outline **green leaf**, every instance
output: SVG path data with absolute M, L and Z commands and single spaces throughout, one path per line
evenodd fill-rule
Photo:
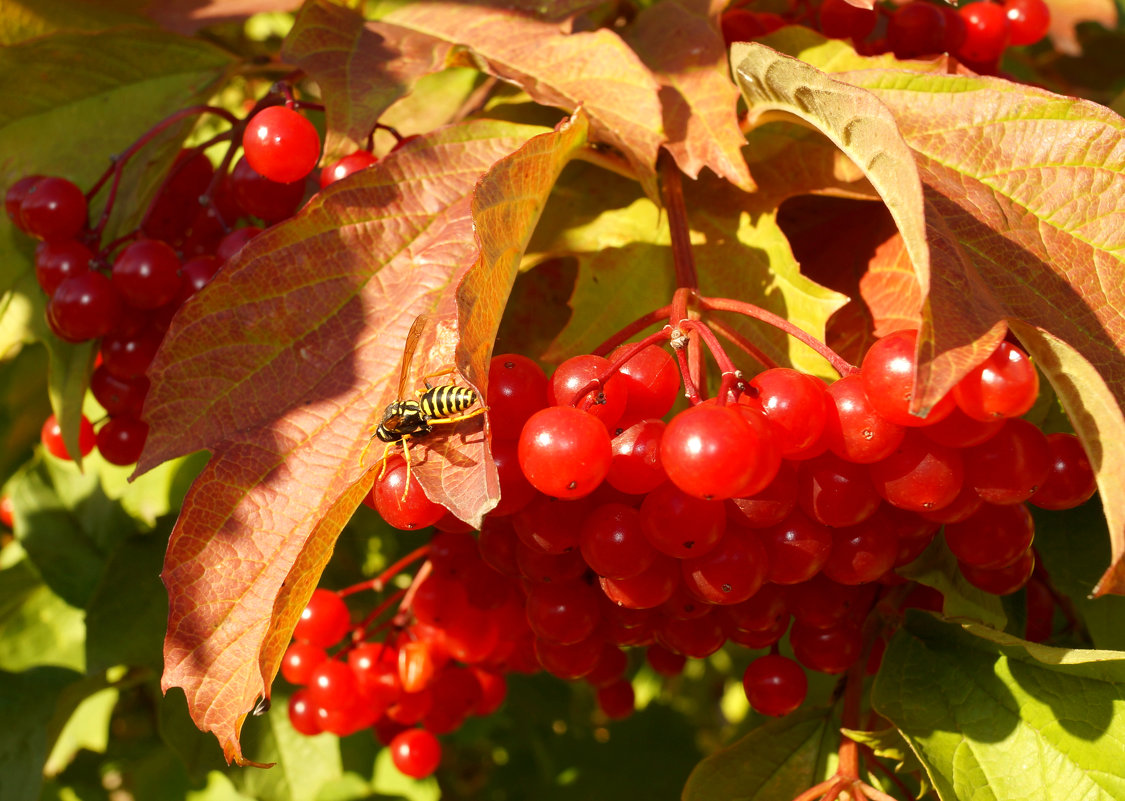
M 0 572 L 0 640 L 3 644 L 0 654 L 0 670 L 21 671 L 40 665 L 51 665 L 85 672 L 84 646 L 86 635 L 83 610 L 68 604 L 45 585 L 26 558 Z
M 80 702 L 67 720 L 56 740 L 44 766 L 44 773 L 50 776 L 57 775 L 69 764 L 79 750 L 84 749 L 98 753 L 105 753 L 109 741 L 111 716 L 120 694 L 117 688 L 109 687 L 90 694 Z
M 241 792 L 259 801 L 314 801 L 323 785 L 343 775 L 339 739 L 327 733 L 309 737 L 294 730 L 288 720 L 288 696 L 279 694 L 274 696 L 270 710 L 257 720 L 257 724 L 248 728 L 245 737 L 245 752 L 259 763 L 272 764 L 270 770 L 248 770 L 239 772 L 232 777 Z
M 34 801 L 38 798 L 42 777 L 42 767 L 47 756 L 50 738 L 49 727 L 55 714 L 59 693 L 82 678 L 80 674 L 66 668 L 47 666 L 16 673 L 0 672 L 0 720 L 5 721 L 0 731 L 0 797 L 7 801 Z
M 1050 798 L 1119 799 L 1125 796 L 1125 777 L 1119 768 L 1125 758 L 1125 653 L 1112 651 L 1074 651 L 1035 645 L 971 623 L 963 629 L 922 614 L 910 614 L 900 632 L 891 640 L 872 692 L 875 709 L 902 732 L 925 767 L 940 797 L 1009 800 Z
M 967 582 L 958 567 L 956 559 L 947 547 L 943 536 L 938 536 L 917 559 L 895 571 L 903 577 L 933 588 L 943 595 L 943 615 L 951 620 L 979 622 L 1001 631 L 1007 626 L 1008 620 L 1000 598 L 977 588 Z
M 659 209 L 639 191 L 637 184 L 584 163 L 577 163 L 564 172 L 529 247 L 530 259 L 572 254 L 579 259 L 579 275 L 571 301 L 572 316 L 545 358 L 554 361 L 597 348 L 605 339 L 644 314 L 668 304 L 676 284 L 668 227 Z M 747 194 L 707 173 L 684 188 L 700 290 L 703 295 L 735 298 L 755 304 L 783 316 L 815 336 L 823 338 L 826 319 L 847 300 L 802 276 L 784 235 L 776 223 L 776 207 L 756 194 Z M 772 328 L 741 318 L 726 318 L 731 328 L 751 338 L 773 360 L 819 374 L 833 375 L 826 362 L 801 343 Z
M 162 665 L 162 643 L 168 616 L 167 595 L 159 578 L 167 538 L 155 534 L 131 537 L 119 546 L 110 557 L 87 606 L 86 623 L 87 633 L 86 654 L 88 669 L 91 673 L 104 670 L 115 665 L 147 666 L 158 672 Z
M 108 556 L 135 527 L 119 505 L 107 498 L 94 472 L 80 473 L 72 463 L 45 456 L 19 472 L 8 485 L 13 500 L 17 537 L 48 585 L 66 601 L 74 606 L 85 607 L 100 577 Z
M 1113 594 L 1092 598 L 1089 592 L 1111 556 L 1105 536 L 1105 520 L 1099 502 L 1095 499 L 1077 509 L 1061 512 L 1049 512 L 1032 508 L 1036 528 L 1035 547 L 1052 585 L 1066 597 L 1081 617 L 1096 647 L 1101 649 L 1125 651 L 1125 627 L 1120 622 L 1125 619 L 1125 598 Z
M 153 684 L 152 695 L 159 700 L 157 704 L 157 729 L 161 740 L 170 752 L 174 753 L 194 780 L 199 781 L 202 777 L 227 767 L 222 752 L 214 737 L 197 728 L 189 715 L 184 694 L 177 691 L 166 693 L 161 697 L 159 687 Z
M 7 0 L 0 8 L 0 45 L 7 46 L 62 30 L 101 30 L 115 26 L 131 24 L 146 24 L 144 18 L 116 10 L 101 4 L 97 5 L 79 0 Z
M 28 459 L 34 446 L 39 443 L 42 424 L 51 412 L 46 393 L 46 367 L 45 352 L 39 348 L 24 348 L 15 357 L 0 364 L 0 485 L 4 484 L 19 465 Z
M 820 709 L 805 709 L 779 720 L 771 721 L 756 728 L 735 743 L 709 756 L 699 763 L 689 778 L 682 794 L 683 801 L 764 801 L 792 797 L 821 781 L 827 755 L 833 748 L 827 741 L 836 733 L 831 711 Z

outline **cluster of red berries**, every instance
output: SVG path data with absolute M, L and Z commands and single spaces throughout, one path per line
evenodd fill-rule
M 1077 506 L 1095 493 L 1094 473 L 1076 436 L 1044 433 L 1022 418 L 1038 396 L 1038 375 L 1024 351 L 1006 341 L 923 418 L 909 413 L 917 332 L 901 330 L 875 343 L 857 372 L 830 383 L 781 367 L 761 372 L 723 404 L 709 399 L 664 420 L 680 391 L 677 362 L 657 346 L 567 360 L 549 380 L 535 362 L 518 355 L 495 356 L 491 366 L 487 404 L 502 497 L 475 539 L 416 486 L 404 496 L 406 463 L 396 455 L 372 490 L 371 503 L 392 525 L 409 530 L 435 525 L 462 544 L 458 571 L 436 571 L 422 581 L 413 605 L 428 626 L 442 623 L 432 609 L 471 610 L 475 620 L 504 609 L 501 640 L 484 637 L 490 666 L 499 671 L 528 669 L 528 660 L 563 679 L 584 678 L 597 688 L 599 705 L 610 718 L 627 715 L 633 708 L 625 648 L 642 645 L 654 670 L 675 675 L 688 657 L 703 658 L 729 642 L 773 651 L 752 661 L 743 678 L 747 697 L 758 712 L 784 716 L 802 703 L 807 686 L 804 669 L 841 674 L 862 657 L 861 625 L 884 587 L 903 582 L 893 571 L 917 558 L 945 525 L 945 539 L 967 581 L 989 593 L 1010 594 L 1028 583 L 1034 564 L 1029 503 L 1052 510 Z M 796 662 L 778 653 L 776 645 L 787 632 Z M 523 614 L 512 614 L 513 596 Z
M 824 0 L 809 16 L 787 19 L 775 14 L 755 12 L 740 8 L 729 10 L 722 16 L 723 34 L 727 42 L 748 41 L 788 24 L 808 24 L 832 38 L 851 39 L 864 53 L 875 54 L 890 52 L 901 60 L 949 53 L 980 72 L 995 72 L 998 61 L 1006 47 L 1034 44 L 1046 35 L 1050 20 L 1050 12 L 1044 0 L 1006 0 L 1002 3 L 985 0 L 963 4 L 959 7 L 926 0 L 913 0 L 892 6 L 877 5 L 870 9 L 859 8 L 844 0 Z
M 285 106 L 269 106 L 256 113 L 246 124 L 241 141 L 245 153 L 228 173 L 218 173 L 201 147 L 182 151 L 135 232 L 102 246 L 101 231 L 113 200 L 109 200 L 100 225 L 89 227 L 88 204 L 105 179 L 87 194 L 63 177 L 30 175 L 10 186 L 4 199 L 7 214 L 17 228 L 40 240 L 35 252 L 35 277 L 48 298 L 46 314 L 52 332 L 62 340 L 75 343 L 100 339 L 98 356 L 89 389 L 108 414 L 96 431 L 83 417 L 79 451 L 84 457 L 96 446 L 106 461 L 121 466 L 137 462 L 149 430 L 140 415 L 149 384 L 146 372 L 177 309 L 211 280 L 223 264 L 266 227 L 291 217 L 306 198 L 306 180 L 320 157 L 319 134 L 306 117 Z M 375 161 L 373 154 L 361 150 L 322 170 L 321 188 Z M 50 454 L 70 459 L 53 416 L 44 424 L 42 440 Z M 124 167 L 121 159 L 105 177 Z

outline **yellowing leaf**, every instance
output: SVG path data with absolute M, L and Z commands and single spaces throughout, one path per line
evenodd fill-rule
M 213 458 L 190 490 L 171 538 L 163 576 L 171 598 L 163 688 L 183 687 L 196 725 L 217 735 L 229 760 L 243 761 L 238 737 L 244 718 L 268 689 L 297 616 L 310 596 L 338 532 L 369 488 L 379 447 L 361 464 L 360 457 L 386 404 L 397 398 L 404 334 L 417 315 L 452 308 L 457 284 L 479 255 L 471 217 L 471 193 L 487 169 L 544 129 L 478 120 L 422 137 L 369 168 L 323 190 L 295 217 L 253 240 L 177 315 L 150 370 L 152 385 L 144 414 L 153 427 L 139 470 L 181 453 L 208 447 Z M 415 470 L 428 494 L 439 493 L 460 472 L 459 494 L 437 497 L 465 519 L 476 520 L 497 500 L 497 483 L 478 422 L 435 437 L 440 450 L 419 439 L 412 451 Z M 447 331 L 434 331 L 418 352 L 412 377 L 451 364 L 454 344 Z
M 704 166 L 745 190 L 752 188 L 752 181 L 741 152 L 746 140 L 739 127 L 736 112 L 738 91 L 729 78 L 726 51 L 722 38 L 709 19 L 705 3 L 675 0 L 654 4 L 640 13 L 631 27 L 628 39 L 661 84 L 660 95 L 667 141 L 665 145 L 682 171 L 695 179 Z
M 592 137 L 622 150 L 642 176 L 653 176 L 657 151 L 664 138 L 659 97 L 659 85 L 634 52 L 611 29 L 571 32 L 567 23 L 539 19 L 513 8 L 496 8 L 448 2 L 409 3 L 385 16 L 382 21 L 415 30 L 442 40 L 469 48 L 485 70 L 501 79 L 519 84 L 536 102 L 572 111 L 581 105 L 589 116 Z

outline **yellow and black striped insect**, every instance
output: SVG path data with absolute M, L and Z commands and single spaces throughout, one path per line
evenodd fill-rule
M 397 396 L 399 400 L 392 401 L 386 408 L 383 415 L 361 457 L 361 463 L 371 443 L 376 439 L 386 444 L 381 459 L 382 464 L 381 477 L 386 467 L 386 460 L 391 447 L 398 442 L 402 443 L 407 472 L 403 499 L 408 494 L 411 469 L 409 440 L 433 434 L 433 425 L 457 423 L 484 413 L 488 409 L 483 406 L 468 411 L 478 400 L 478 394 L 472 389 L 451 384 L 431 386 L 428 379 L 452 373 L 453 367 L 423 377 L 426 388 L 415 400 L 404 399 L 410 368 L 416 348 L 429 319 L 426 314 L 415 319 L 407 336 L 401 365 Z

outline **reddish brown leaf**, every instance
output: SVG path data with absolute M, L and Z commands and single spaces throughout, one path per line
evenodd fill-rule
M 745 190 L 751 190 L 753 183 L 741 152 L 746 140 L 738 125 L 736 110 L 739 93 L 729 77 L 726 48 L 718 31 L 707 0 L 673 0 L 651 6 L 637 17 L 628 36 L 630 42 L 661 84 L 660 94 L 664 127 L 668 140 L 665 144 L 682 170 L 694 179 L 705 166 Z
M 471 216 L 472 189 L 490 166 L 544 129 L 478 120 L 423 136 L 360 175 L 320 192 L 298 216 L 256 239 L 178 314 L 151 369 L 152 385 L 145 412 L 152 431 L 139 470 L 201 447 L 213 450 L 211 463 L 193 486 L 171 539 L 164 574 L 171 604 L 164 687 L 182 686 L 197 725 L 217 734 L 229 759 L 242 760 L 237 734 L 243 717 L 268 689 L 295 618 L 309 597 L 336 535 L 370 484 L 379 450 L 375 448 L 361 468 L 360 457 L 386 404 L 396 398 L 404 335 L 417 314 L 436 312 L 440 323 L 454 311 L 456 284 L 479 256 Z M 479 423 L 467 422 L 450 433 L 419 440 L 411 450 L 414 467 L 428 494 L 474 523 L 498 498 L 496 478 Z M 411 378 L 452 364 L 455 339 L 449 326 L 434 325 L 419 347 Z
M 409 92 L 418 78 L 443 68 L 451 45 L 419 32 L 380 22 L 366 22 L 359 14 L 325 0 L 315 0 L 304 6 L 282 48 L 282 57 L 305 71 L 320 87 L 326 108 L 327 128 L 324 155 L 327 162 L 348 153 L 362 145 L 385 110 Z
M 589 117 L 592 136 L 621 150 L 644 178 L 653 176 L 657 151 L 664 138 L 658 83 L 636 54 L 612 30 L 602 29 L 572 33 L 568 22 L 542 20 L 513 8 L 497 8 L 448 2 L 408 3 L 384 17 L 384 22 L 406 27 L 470 49 L 480 62 L 481 68 L 500 78 L 520 85 L 536 102 L 572 111 L 581 105 Z

